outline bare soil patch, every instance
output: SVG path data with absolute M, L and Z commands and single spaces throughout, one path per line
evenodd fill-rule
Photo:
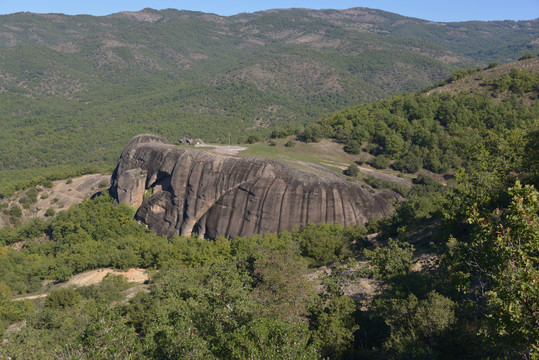
M 219 154 L 228 155 L 238 155 L 239 152 L 247 149 L 246 147 L 236 146 L 221 145 L 205 144 L 201 144 L 199 145 L 195 145 L 195 147 L 199 147 L 204 148 L 208 147 L 214 149 L 208 149 L 208 150 Z
M 98 193 L 107 189 L 110 185 L 110 174 L 89 174 L 75 178 L 53 181 L 52 187 L 48 188 L 42 186 L 38 186 L 39 193 L 37 202 L 31 205 L 29 209 L 25 209 L 21 206 L 23 213 L 23 219 L 27 220 L 38 217 L 45 219 L 45 213 L 50 208 L 56 212 L 67 209 L 73 205 L 81 203 L 86 197 L 90 197 Z M 24 196 L 25 192 L 16 195 L 8 201 L 9 207 L 17 203 Z M 0 217 L 0 227 L 9 225 L 9 219 L 6 217 Z
M 143 283 L 149 279 L 147 274 L 144 269 L 136 269 L 132 268 L 125 272 L 121 272 L 110 268 L 103 269 L 92 270 L 82 273 L 75 275 L 69 279 L 66 283 L 61 284 L 60 287 L 79 286 L 87 286 L 97 284 L 101 282 L 106 275 L 110 274 L 117 275 L 121 275 L 125 277 L 130 282 Z

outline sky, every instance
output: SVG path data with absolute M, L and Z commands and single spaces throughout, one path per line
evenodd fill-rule
M 477 20 L 489 21 L 494 20 L 526 20 L 539 18 L 539 0 L 363 0 L 287 0 L 230 0 L 226 1 L 216 0 L 118 0 L 0 0 L 0 14 L 7 14 L 23 11 L 28 11 L 36 13 L 62 13 L 71 15 L 86 14 L 100 16 L 123 11 L 136 11 L 149 7 L 155 9 L 175 8 L 181 10 L 191 10 L 217 14 L 225 16 L 234 15 L 240 13 L 279 8 L 344 9 L 355 7 L 365 7 L 384 10 L 407 16 L 442 22 Z

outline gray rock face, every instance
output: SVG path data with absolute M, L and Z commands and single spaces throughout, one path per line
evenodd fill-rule
M 188 236 L 195 232 L 208 238 L 246 236 L 256 233 L 275 232 L 292 229 L 297 225 L 324 222 L 328 223 L 339 222 L 345 225 L 364 224 L 369 218 L 389 215 L 392 207 L 383 194 L 374 194 L 356 185 L 300 170 L 284 164 L 268 160 L 230 157 L 196 149 L 181 148 L 167 144 L 165 138 L 152 135 L 140 135 L 133 138 L 124 149 L 112 179 L 112 193 L 117 202 L 139 207 L 135 217 L 144 222 L 157 234 L 171 236 L 179 234 Z M 150 188 L 154 190 L 149 196 L 145 196 Z

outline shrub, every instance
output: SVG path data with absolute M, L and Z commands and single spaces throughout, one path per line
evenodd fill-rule
M 253 134 L 248 136 L 246 141 L 248 144 L 252 144 L 260 141 L 261 140 L 259 136 L 255 134 Z
M 383 155 L 379 155 L 368 162 L 369 164 L 375 168 L 379 169 L 383 169 L 387 168 L 390 164 L 390 160 L 387 156 Z
M 76 290 L 72 289 L 64 288 L 65 289 L 59 288 L 61 289 L 56 289 L 51 291 L 45 302 L 45 306 L 53 309 L 70 307 L 78 303 L 82 298 Z
M 290 140 L 286 142 L 285 145 L 287 147 L 291 148 L 295 147 L 295 141 L 291 140 Z
M 519 57 L 518 61 L 534 58 L 532 57 L 534 57 L 532 53 L 530 52 L 525 53 L 520 59 Z
M 359 171 L 358 167 L 354 164 L 350 164 L 346 170 L 344 170 L 344 174 L 351 177 L 355 177 L 359 175 Z
M 361 152 L 361 144 L 356 140 L 350 140 L 346 145 L 344 148 L 344 151 L 350 154 L 360 154 Z
M 398 171 L 401 171 L 409 173 L 414 173 L 421 169 L 423 165 L 421 158 L 417 156 L 408 154 L 409 155 L 397 160 L 392 164 L 392 168 Z

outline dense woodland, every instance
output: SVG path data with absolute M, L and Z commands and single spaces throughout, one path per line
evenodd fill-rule
M 0 358 L 15 359 L 491 359 L 539 359 L 539 97 L 538 20 L 522 22 L 476 22 L 437 24 L 370 9 L 343 11 L 280 10 L 229 17 L 179 11 L 147 9 L 139 13 L 116 14 L 107 17 L 19 14 L 0 17 L 0 211 L 13 225 L 0 228 Z M 273 150 L 279 136 L 291 150 L 296 141 L 317 142 L 326 137 L 337 142 L 356 160 L 345 172 L 351 182 L 398 191 L 402 198 L 389 218 L 370 220 L 365 226 L 345 227 L 338 224 L 310 224 L 289 232 L 210 240 L 196 237 L 158 237 L 133 219 L 135 208 L 114 204 L 103 185 L 101 194 L 63 211 L 47 211 L 45 219 L 24 220 L 21 212 L 42 197 L 37 186 L 51 186 L 53 180 L 112 169 L 122 147 L 132 135 L 148 132 L 168 136 L 170 141 L 186 135 L 216 142 L 232 134 L 235 142 L 267 140 Z M 120 275 L 109 275 L 96 286 L 62 287 L 74 274 L 107 267 L 118 269 L 145 268 L 151 276 L 147 284 L 135 286 Z M 359 177 L 358 165 L 412 179 L 411 189 L 374 177 Z M 373 289 L 354 290 L 365 283 Z
M 121 13 L 103 17 L 22 13 L 0 16 L 0 197 L 42 181 L 58 179 L 83 173 L 111 170 L 124 144 L 135 134 L 153 133 L 165 136 L 172 142 L 183 136 L 202 138 L 206 142 L 227 142 L 230 133 L 234 142 L 243 142 L 250 135 L 266 136 L 286 126 L 301 128 L 347 106 L 370 102 L 407 91 L 415 91 L 445 78 L 460 68 L 517 60 L 524 52 L 538 52 L 539 20 L 519 21 L 436 23 L 371 9 L 357 8 L 344 11 L 295 9 L 270 11 L 226 17 L 188 11 L 146 9 L 137 13 Z
M 536 74 L 515 69 L 495 80 L 485 80 L 487 93 L 479 94 L 423 91 L 346 109 L 321 119 L 297 135 L 306 142 L 332 136 L 361 162 L 414 174 L 414 184 L 390 218 L 372 220 L 364 227 L 345 228 L 338 224 L 313 224 L 289 232 L 211 241 L 194 237 L 159 238 L 133 220 L 133 208 L 113 205 L 107 192 L 56 215 L 0 229 L 0 333 L 6 339 L 0 347 L 0 356 L 19 359 L 62 358 L 95 359 L 121 358 L 144 359 L 212 358 L 243 359 L 276 358 L 283 359 L 350 358 L 395 359 L 531 359 L 539 357 L 539 263 L 539 145 L 538 110 L 539 82 Z M 149 292 L 141 292 L 126 302 L 122 291 L 131 286 L 121 276 L 108 276 L 98 285 L 74 288 L 51 287 L 47 299 L 11 301 L 43 289 L 43 280 L 65 281 L 74 274 L 101 267 L 150 269 Z M 374 298 L 346 296 L 346 288 L 366 278 L 379 289 Z M 445 186 L 428 174 L 445 174 Z M 20 331 L 5 331 L 13 323 L 20 325 Z M 274 136 L 289 135 L 290 129 L 274 132 Z M 418 259 L 429 259 L 419 267 Z M 24 244 L 19 251 L 12 244 Z

